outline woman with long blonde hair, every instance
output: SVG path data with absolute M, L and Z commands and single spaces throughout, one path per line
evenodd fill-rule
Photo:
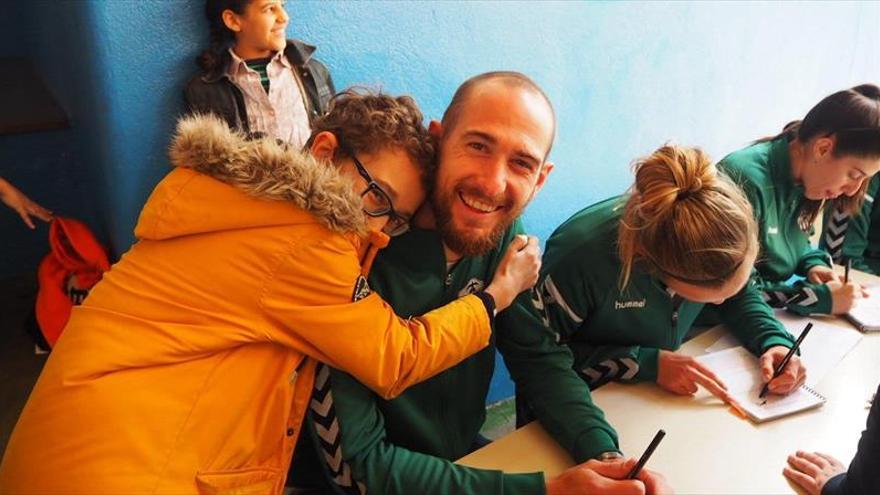
M 805 369 L 795 357 L 782 376 L 770 381 L 774 364 L 782 360 L 794 341 L 749 281 L 759 249 L 756 223 L 747 199 L 731 180 L 718 171 L 706 154 L 695 148 L 666 145 L 635 162 L 635 183 L 628 195 L 612 198 L 581 210 L 560 226 L 548 240 L 535 302 L 547 323 L 573 352 L 575 369 L 592 389 L 610 381 L 652 381 L 672 393 L 686 395 L 696 393 L 699 384 L 729 402 L 724 385 L 711 371 L 692 358 L 675 352 L 705 305 L 715 305 L 726 325 L 751 352 L 760 358 L 763 377 L 772 392 L 786 394 L 805 380 Z

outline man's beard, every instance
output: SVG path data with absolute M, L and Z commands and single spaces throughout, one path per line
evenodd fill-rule
M 437 229 L 441 235 L 444 243 L 451 250 L 465 257 L 475 257 L 485 255 L 498 245 L 504 233 L 519 215 L 522 209 L 511 209 L 505 216 L 501 218 L 488 234 L 480 234 L 472 233 L 465 229 L 456 230 L 453 224 L 452 211 L 452 202 L 457 199 L 458 191 L 454 189 L 451 194 L 441 195 L 439 190 L 435 190 L 432 201 L 433 205 Z

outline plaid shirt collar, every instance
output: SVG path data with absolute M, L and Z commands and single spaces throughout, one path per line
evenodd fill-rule
M 237 55 L 231 47 L 228 51 L 231 57 L 229 65 L 227 69 L 227 76 L 234 80 L 236 76 L 249 72 L 253 72 L 253 69 L 247 66 L 247 62 Z M 267 65 L 267 67 L 280 62 L 285 68 L 293 68 L 283 50 L 276 53 L 270 59 Z

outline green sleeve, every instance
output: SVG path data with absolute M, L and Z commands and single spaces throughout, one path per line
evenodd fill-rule
M 578 341 L 568 343 L 573 355 L 574 368 L 587 383 L 591 389 L 595 389 L 611 381 L 616 381 L 629 383 L 648 382 L 655 382 L 657 378 L 659 353 L 661 349 L 644 346 L 594 345 L 587 342 Z
M 560 339 L 572 349 L 574 368 L 589 385 L 594 389 L 610 381 L 636 382 L 645 381 L 656 381 L 658 366 L 659 349 L 636 346 L 618 346 L 594 345 L 581 339 L 572 338 L 576 333 L 588 330 L 582 328 L 584 322 L 595 310 L 597 304 L 588 285 L 587 279 L 596 273 L 583 273 L 587 268 L 577 263 L 560 263 L 540 281 L 534 303 L 543 316 L 544 323 L 560 335 Z
M 583 462 L 607 451 L 618 451 L 617 434 L 604 418 L 604 414 L 592 401 L 588 385 L 574 372 L 571 350 L 557 342 L 557 334 L 545 326 L 527 292 L 520 295 L 511 307 L 499 314 L 496 320 L 496 342 L 511 375 L 517 386 L 517 392 L 531 407 L 537 418 L 548 433 L 579 463 Z
M 330 374 L 333 407 L 338 423 L 340 453 L 329 454 L 331 459 L 340 457 L 347 466 L 341 466 L 336 470 L 340 475 L 330 474 L 338 493 L 350 493 L 339 487 L 346 482 L 345 473 L 350 473 L 353 482 L 364 486 L 366 494 L 383 495 L 404 495 L 438 493 L 484 495 L 542 494 L 546 491 L 543 473 L 508 474 L 495 470 L 488 470 L 459 466 L 448 460 L 412 451 L 389 442 L 386 436 L 383 416 L 377 402 L 377 396 L 350 376 L 334 369 Z M 443 435 L 443 431 L 437 431 L 436 435 Z
M 773 346 L 780 345 L 791 348 L 794 344 L 794 340 L 785 328 L 775 317 L 772 310 L 764 300 L 754 284 L 750 282 L 737 294 L 727 300 L 717 307 L 722 321 L 739 339 L 748 350 L 756 355 L 761 355 L 767 349 Z
M 831 267 L 830 257 L 828 253 L 821 249 L 809 248 L 800 256 L 794 273 L 800 276 L 806 277 L 810 269 L 816 266 Z
M 812 284 L 805 281 L 799 281 L 793 284 L 782 282 L 769 282 L 754 273 L 752 282 L 757 290 L 764 295 L 764 299 L 770 307 L 785 308 L 792 312 L 803 316 L 811 314 L 830 314 L 832 309 L 832 299 L 829 287 L 824 284 Z

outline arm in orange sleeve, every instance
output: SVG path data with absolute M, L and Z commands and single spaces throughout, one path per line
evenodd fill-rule
M 334 235 L 318 241 L 305 241 L 297 243 L 264 287 L 260 300 L 264 310 L 275 324 L 269 326 L 267 338 L 294 348 L 315 359 L 347 372 L 386 399 L 395 397 L 408 387 L 453 366 L 486 346 L 491 334 L 490 319 L 483 301 L 475 295 L 465 296 L 424 315 L 405 319 L 398 317 L 390 306 L 375 293 L 353 302 L 353 297 L 361 269 L 354 246 L 342 235 Z

